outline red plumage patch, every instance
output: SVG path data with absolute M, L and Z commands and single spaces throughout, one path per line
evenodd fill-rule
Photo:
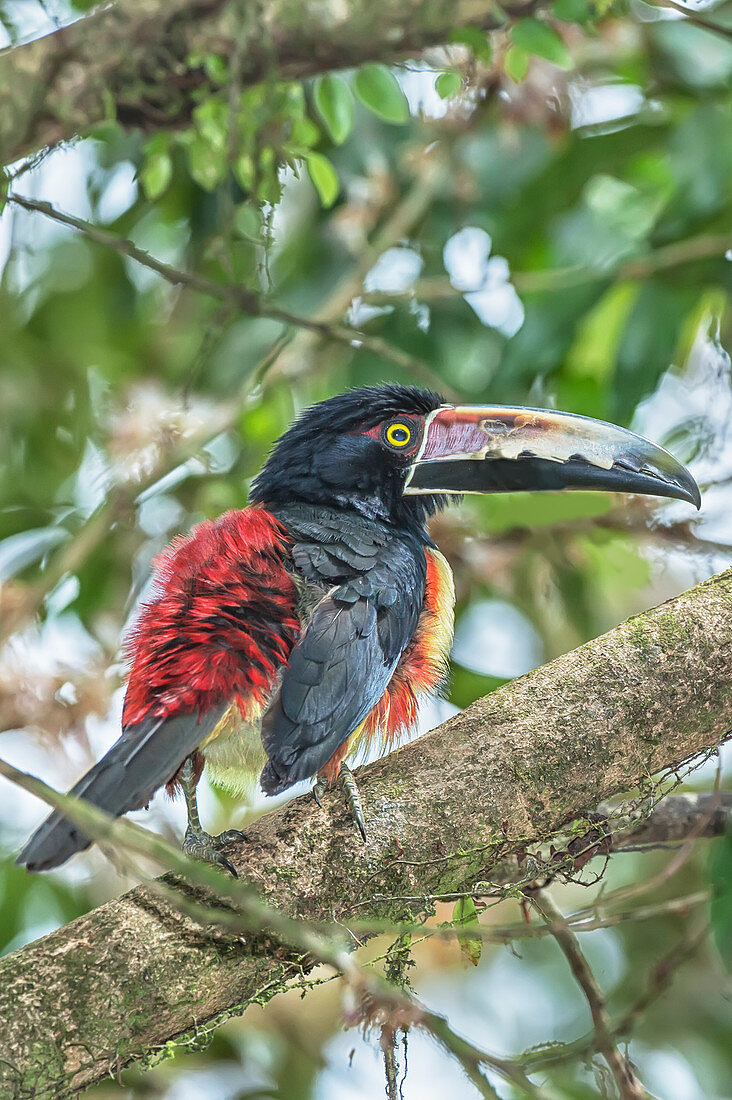
M 132 664 L 123 713 L 123 727 L 135 724 L 148 716 L 170 716 L 183 712 L 203 713 L 224 701 L 236 702 L 245 720 L 266 703 L 280 668 L 286 663 L 300 631 L 295 583 L 287 568 L 290 547 L 283 527 L 262 507 L 228 512 L 215 521 L 204 521 L 187 536 L 175 540 L 155 561 L 157 594 L 144 608 L 127 641 L 126 650 Z

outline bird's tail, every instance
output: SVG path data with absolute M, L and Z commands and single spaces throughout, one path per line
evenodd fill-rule
M 184 761 L 215 726 L 222 712 L 217 709 L 202 716 L 185 714 L 170 718 L 149 718 L 127 729 L 102 759 L 69 792 L 116 817 L 146 805 L 160 786 L 174 776 Z M 31 837 L 17 858 L 16 863 L 27 867 L 29 871 L 47 870 L 59 866 L 74 854 L 89 847 L 93 841 L 81 829 L 58 811 L 53 811 Z

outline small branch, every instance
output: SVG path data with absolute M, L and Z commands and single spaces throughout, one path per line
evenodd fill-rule
M 653 1003 L 661 997 L 669 987 L 678 969 L 693 956 L 709 936 L 709 925 L 702 923 L 653 966 L 645 989 L 627 1012 L 620 1017 L 613 1028 L 613 1035 L 616 1039 L 628 1036 L 635 1024 Z
M 709 32 L 732 41 L 732 29 L 713 22 L 674 0 L 645 0 L 651 6 L 671 9 L 684 16 L 686 21 Z
M 245 288 L 208 279 L 198 274 L 165 263 L 127 239 L 111 233 L 93 224 L 57 209 L 51 203 L 11 193 L 7 197 L 7 201 L 31 212 L 39 213 L 59 224 L 75 229 L 94 242 L 124 255 L 157 274 L 171 285 L 187 288 L 224 302 L 251 316 L 268 318 L 286 325 L 310 331 L 322 339 L 335 341 L 352 349 L 365 350 L 391 361 L 397 366 L 420 377 L 433 377 L 426 364 L 382 339 L 336 323 L 297 315 L 278 306 L 269 304 L 254 293 Z
M 384 1025 L 381 1030 L 380 1045 L 383 1053 L 387 1100 L 399 1100 L 398 1075 L 398 1064 L 396 1052 L 397 1042 L 397 1033 L 394 1028 Z
M 553 936 L 568 961 L 574 977 L 585 995 L 590 1011 L 594 1027 L 596 1049 L 603 1055 L 614 1077 L 622 1100 L 647 1100 L 648 1094 L 635 1075 L 627 1059 L 622 1056 L 613 1041 L 609 1017 L 606 1009 L 604 996 L 595 979 L 588 962 L 573 932 L 569 930 L 562 915 L 546 892 L 541 893 L 528 899 L 530 903 L 554 929 Z
M 708 937 L 709 929 L 708 925 L 700 925 L 654 965 L 645 989 L 627 1012 L 622 1015 L 612 1027 L 609 1033 L 612 1040 L 617 1042 L 628 1037 L 634 1025 L 644 1012 L 666 992 L 679 968 L 692 957 Z M 583 1037 L 570 1043 L 553 1046 L 549 1049 L 529 1052 L 523 1056 L 522 1063 L 530 1072 L 586 1058 L 596 1051 L 596 1035 L 594 1031 Z
M 633 810 L 633 821 L 625 828 L 615 828 L 611 847 L 612 851 L 647 849 L 685 843 L 690 839 L 711 838 L 724 835 L 728 827 L 732 810 L 732 791 L 680 794 L 665 798 L 654 807 L 650 814 L 644 815 L 642 803 Z M 607 806 L 608 813 L 617 813 L 621 820 L 624 815 L 622 807 Z

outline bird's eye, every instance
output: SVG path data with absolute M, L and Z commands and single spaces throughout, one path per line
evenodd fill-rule
M 384 431 L 384 437 L 386 442 L 392 447 L 396 449 L 402 449 L 408 445 L 411 441 L 413 436 L 413 430 L 409 424 L 401 421 L 397 421 L 389 424 Z

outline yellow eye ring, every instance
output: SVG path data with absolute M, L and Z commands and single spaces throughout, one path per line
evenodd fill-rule
M 402 449 L 410 444 L 413 434 L 411 427 L 407 424 L 403 422 L 393 422 L 385 429 L 385 439 L 390 446 L 398 449 Z

